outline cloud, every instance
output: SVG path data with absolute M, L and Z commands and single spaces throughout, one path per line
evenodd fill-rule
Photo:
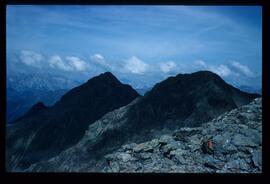
M 206 63 L 202 60 L 196 60 L 194 63 L 198 66 L 200 66 L 204 68 L 208 68 L 207 67 Z
M 230 75 L 234 75 L 235 77 L 246 76 L 244 77 L 249 77 L 251 78 L 255 76 L 253 72 L 246 66 L 238 62 L 234 61 L 231 63 L 227 65 L 222 64 L 218 66 L 209 65 L 205 63 L 205 62 L 201 60 L 198 60 L 194 62 L 195 66 L 203 69 L 211 71 L 221 76 L 222 77 L 226 77 Z
M 104 57 L 100 54 L 96 54 L 92 56 L 94 57 L 92 58 L 100 60 L 104 60 Z
M 225 65 L 220 65 L 218 66 L 208 66 L 209 70 L 217 74 L 222 77 L 226 77 L 232 74 L 232 71 Z
M 67 57 L 66 56 L 66 60 L 68 61 L 69 66 L 73 68 L 73 70 L 78 71 L 87 71 L 89 69 L 89 65 L 84 61 L 77 57 L 71 56 Z
M 101 66 L 101 67 L 107 69 L 112 67 L 106 62 L 106 61 L 104 57 L 100 54 L 94 54 L 94 55 L 90 57 L 93 62 L 98 65 Z
M 61 58 L 60 56 L 56 55 L 52 56 L 49 60 L 49 65 L 50 67 L 66 71 L 70 71 L 73 70 L 71 66 L 70 66 L 65 63 L 64 62 Z
M 254 73 L 246 66 L 239 63 L 235 61 L 233 61 L 231 65 L 232 68 L 238 72 L 239 72 L 248 77 L 254 77 Z
M 167 61 L 169 62 L 161 63 L 160 64 L 160 70 L 165 73 L 169 73 L 170 72 L 174 69 L 175 69 L 176 65 L 173 61 Z
M 136 74 L 141 74 L 145 73 L 148 68 L 148 64 L 145 63 L 141 60 L 135 56 L 133 56 L 127 60 L 124 65 L 124 70 L 131 73 Z
M 43 60 L 43 56 L 35 52 L 26 50 L 22 50 L 20 54 L 20 58 L 21 62 L 27 65 L 40 68 L 41 66 L 41 61 Z
M 202 69 L 211 71 L 217 74 L 222 77 L 226 77 L 232 74 L 232 72 L 230 68 L 226 65 L 220 64 L 222 65 L 216 66 L 206 64 L 203 60 L 196 60 L 194 63 L 196 67 L 202 68 Z
M 53 55 L 49 60 L 49 66 L 52 68 L 54 68 L 66 71 L 85 71 L 89 69 L 89 65 L 84 61 L 77 57 L 71 56 L 66 57 L 66 63 L 60 56 L 56 55 Z

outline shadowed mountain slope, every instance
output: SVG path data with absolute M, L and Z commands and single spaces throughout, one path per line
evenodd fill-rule
M 57 156 L 47 161 L 38 163 L 32 166 L 29 171 L 33 170 L 37 171 L 98 171 L 106 165 L 105 155 L 115 150 L 124 144 L 133 142 L 137 143 L 146 141 L 159 136 L 165 133 L 169 133 L 181 127 L 195 127 L 207 122 L 223 113 L 248 103 L 253 99 L 261 95 L 244 93 L 228 84 L 217 75 L 211 72 L 205 71 L 201 71 L 190 74 L 180 74 L 174 77 L 170 77 L 162 82 L 155 85 L 152 90 L 148 92 L 142 97 L 137 99 L 128 105 L 108 113 L 100 119 L 90 125 L 83 138 L 75 145 L 64 151 Z
M 89 125 L 102 117 L 106 113 L 125 105 L 129 103 L 139 96 L 139 95 L 131 86 L 123 84 L 114 76 L 111 73 L 107 72 L 89 80 L 81 86 L 74 88 L 68 92 L 57 102 L 51 107 L 45 108 L 43 104 L 39 103 L 35 105 L 26 115 L 21 118 L 13 125 L 7 127 L 7 139 L 6 143 L 7 147 L 7 166 L 8 170 L 20 170 L 26 168 L 31 164 L 44 159 L 47 159 L 57 154 L 61 151 L 75 144 L 81 139 Z

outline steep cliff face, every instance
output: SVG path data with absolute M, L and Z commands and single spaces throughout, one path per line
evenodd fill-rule
M 129 103 L 139 96 L 139 95 L 131 86 L 123 84 L 114 76 L 110 73 L 106 72 L 89 80 L 84 84 L 73 89 L 66 93 L 54 106 L 45 108 L 41 103 L 34 106 L 26 115 L 19 119 L 12 125 L 7 127 L 6 156 L 7 170 L 24 170 L 32 164 L 41 160 L 46 160 L 56 155 L 62 151 L 77 143 L 83 136 L 86 130 L 90 124 L 99 119 L 105 114 Z
M 72 171 L 91 172 L 102 171 L 108 163 L 104 156 L 119 148 L 124 144 L 144 142 L 155 138 L 159 138 L 161 134 L 171 133 L 176 129 L 183 127 L 197 127 L 227 111 L 248 103 L 259 95 L 243 93 L 227 84 L 217 75 L 210 72 L 198 72 L 193 74 L 180 75 L 168 79 L 158 84 L 149 92 L 144 96 L 137 99 L 130 104 L 107 114 L 100 119 L 89 126 L 87 131 L 82 139 L 75 145 L 62 152 L 57 156 L 48 160 L 33 164 L 27 171 Z M 184 138 L 190 135 L 184 133 Z
M 146 142 L 138 144 L 134 143 L 125 145 L 116 151 L 105 156 L 108 165 L 103 168 L 102 172 L 178 172 L 182 173 L 197 172 L 202 173 L 206 172 L 229 173 L 256 173 L 262 171 L 262 111 L 261 98 L 257 98 L 249 104 L 230 111 L 197 128 L 182 128 L 171 134 L 164 135 L 156 139 Z M 205 142 L 211 142 L 212 150 L 207 152 L 203 147 Z

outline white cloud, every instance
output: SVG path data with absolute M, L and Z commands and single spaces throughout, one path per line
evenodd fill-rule
M 104 68 L 104 67 L 107 68 L 111 68 L 111 67 L 106 61 L 104 57 L 100 54 L 93 54 L 95 55 L 91 56 L 91 60 L 95 63 Z
M 169 62 L 161 63 L 160 64 L 160 70 L 165 73 L 168 73 L 172 71 L 176 66 L 176 64 L 172 61 L 167 61 Z
M 128 72 L 130 72 L 134 74 L 143 74 L 148 68 L 148 64 L 145 63 L 141 60 L 135 56 L 133 56 L 127 60 L 124 65 L 124 70 Z
M 223 77 L 226 77 L 230 75 L 234 75 L 236 77 L 240 77 L 241 75 L 247 77 L 254 77 L 254 73 L 246 66 L 239 63 L 240 62 L 233 61 L 231 64 L 227 65 L 222 64 L 218 66 L 209 65 L 205 63 L 205 62 L 201 60 L 198 60 L 194 62 L 195 66 L 200 68 L 203 69 L 211 71 Z
M 206 64 L 203 60 L 198 60 L 194 62 L 196 66 L 205 70 L 208 70 L 213 72 L 217 74 L 222 77 L 226 77 L 232 74 L 232 73 L 231 69 L 227 66 L 222 64 L 218 66 L 214 66 Z
M 100 54 L 96 54 L 92 56 L 94 57 L 93 58 L 101 60 L 104 60 L 104 57 Z
M 84 61 L 77 57 L 71 56 L 67 57 L 66 58 L 67 62 L 68 61 L 69 66 L 70 66 L 74 69 L 72 70 L 79 71 L 85 71 L 89 69 L 89 65 Z
M 196 60 L 194 63 L 199 66 L 204 67 L 202 68 L 207 68 L 207 67 L 206 63 L 202 60 Z
M 60 56 L 56 55 L 52 56 L 49 60 L 49 66 L 53 68 L 55 68 L 66 71 L 71 71 L 72 69 L 72 67 L 71 67 L 64 63 L 64 62 L 61 58 Z
M 222 77 L 226 77 L 232 74 L 232 71 L 225 65 L 221 65 L 219 66 L 208 66 L 209 70 L 217 74 Z
M 49 60 L 49 66 L 53 68 L 55 68 L 66 71 L 85 71 L 89 69 L 89 65 L 84 61 L 77 57 L 71 56 L 66 57 L 67 64 L 65 61 L 63 61 L 61 57 L 57 55 L 53 55 Z
M 43 56 L 35 52 L 31 51 L 23 50 L 25 51 L 21 51 L 20 56 L 20 58 L 21 62 L 27 65 L 37 67 L 41 67 L 41 61 L 43 60 Z
M 248 77 L 253 77 L 254 75 L 254 73 L 246 66 L 239 63 L 235 61 L 233 61 L 231 65 L 236 71 L 241 73 Z

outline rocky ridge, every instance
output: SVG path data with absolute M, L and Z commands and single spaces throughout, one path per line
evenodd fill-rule
M 101 172 L 153 172 L 200 173 L 210 172 L 221 173 L 255 173 L 262 172 L 262 113 L 261 98 L 256 98 L 249 104 L 225 113 L 207 123 L 195 128 L 181 128 L 177 130 L 172 134 L 167 134 L 147 142 L 136 144 L 137 143 L 126 144 L 116 151 L 105 156 L 108 165 L 103 168 Z M 205 140 L 211 140 L 213 143 L 213 153 L 203 153 L 202 146 Z
M 24 164 L 20 171 L 55 172 L 98 172 L 103 170 L 108 164 L 104 156 L 118 149 L 125 144 L 146 142 L 165 134 L 170 134 L 176 129 L 183 127 L 196 127 L 211 120 L 228 111 L 249 103 L 253 99 L 260 95 L 244 93 L 224 82 L 220 77 L 213 73 L 206 71 L 201 71 L 190 74 L 180 74 L 174 77 L 171 77 L 155 85 L 154 88 L 143 96 L 138 98 L 128 105 L 115 110 L 108 110 L 108 113 L 92 122 L 84 120 L 86 115 L 96 115 L 93 111 L 107 107 L 112 107 L 108 104 L 104 104 L 107 100 L 100 100 L 94 104 L 88 100 L 93 98 L 97 101 L 97 96 L 89 92 L 91 85 L 84 85 L 79 88 L 75 88 L 62 97 L 60 102 L 55 105 L 59 111 L 53 111 L 59 116 L 65 108 L 73 112 L 72 114 L 81 116 L 83 119 L 68 117 L 61 118 L 61 122 L 69 122 L 73 119 L 72 123 L 68 123 L 68 129 L 63 129 L 62 123 L 57 123 L 53 122 L 62 127 L 49 127 L 48 132 L 39 131 L 43 139 L 36 139 L 32 141 L 32 137 L 36 138 L 35 131 L 22 142 L 27 143 L 26 148 L 28 148 L 28 141 L 35 150 L 25 149 L 30 152 L 25 154 L 27 163 Z M 90 79 L 98 88 L 93 88 L 92 84 L 90 89 L 103 89 L 105 83 L 108 83 L 107 87 L 111 88 L 117 83 L 117 79 L 111 74 L 107 72 L 102 81 Z M 53 155 L 49 155 L 52 150 L 47 148 L 55 145 L 56 141 L 59 142 L 57 148 L 64 145 L 65 147 Z M 70 135 L 77 135 L 75 127 L 79 128 L 86 123 L 84 128 L 80 132 L 81 137 L 75 140 Z M 48 140 L 47 136 L 54 128 L 59 128 L 53 139 Z M 18 163 L 17 158 L 8 153 L 11 165 Z M 122 95 L 118 93 L 113 95 L 106 93 L 110 100 L 112 96 L 130 96 L 123 91 Z M 58 141 L 67 139 L 77 143 L 68 145 Z M 42 158 L 34 161 L 32 152 L 42 156 Z M 19 151 L 23 150 L 11 141 L 7 141 Z M 90 110 L 89 105 L 83 106 L 81 104 L 89 104 L 96 106 Z M 94 90 L 99 94 L 108 90 Z M 112 104 L 119 103 L 119 100 L 114 100 Z M 15 169 L 11 169 L 18 171 L 18 167 L 15 164 Z M 27 123 L 19 123 L 24 127 Z M 12 135 L 22 135 L 17 133 L 10 134 Z M 37 125 L 37 123 L 32 123 L 31 126 Z M 113 80 L 106 82 L 108 78 Z M 188 133 L 183 137 L 189 137 Z M 19 152 L 18 156 L 24 156 Z M 65 113 L 65 115 L 70 115 L 70 113 Z

